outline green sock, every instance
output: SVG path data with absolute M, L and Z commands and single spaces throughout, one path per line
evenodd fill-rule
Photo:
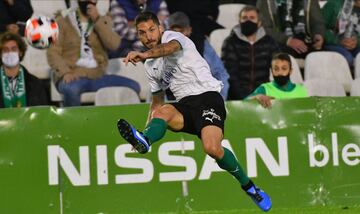
M 150 144 L 152 144 L 157 141 L 161 139 L 165 134 L 167 128 L 167 124 L 165 121 L 165 120 L 158 118 L 153 118 L 148 124 L 143 132 L 143 135 L 149 140 Z
M 239 164 L 234 155 L 231 151 L 226 148 L 223 147 L 224 151 L 224 155 L 221 160 L 217 160 L 219 167 L 227 171 L 231 174 L 239 181 L 242 186 L 244 186 L 249 183 L 250 180 L 245 173 Z

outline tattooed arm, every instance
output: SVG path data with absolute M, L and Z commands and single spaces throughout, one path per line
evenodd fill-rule
M 156 58 L 164 56 L 167 56 L 172 54 L 179 50 L 181 50 L 181 46 L 179 42 L 175 40 L 170 41 L 170 42 L 157 45 L 157 46 L 147 51 L 143 52 L 133 51 L 129 52 L 127 56 L 124 60 L 124 62 L 127 66 L 127 63 L 131 62 L 132 64 L 136 64 L 137 62 L 145 60 L 149 58 Z

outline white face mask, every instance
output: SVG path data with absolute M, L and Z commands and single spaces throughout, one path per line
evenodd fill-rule
M 19 53 L 17 52 L 10 52 L 6 53 L 3 53 L 2 56 L 2 63 L 7 67 L 11 68 L 17 66 L 19 63 Z

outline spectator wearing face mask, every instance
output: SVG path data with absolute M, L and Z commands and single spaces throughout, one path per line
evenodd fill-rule
M 20 62 L 24 57 L 26 50 L 26 44 L 19 35 L 8 32 L 3 34 L 0 40 L 0 53 L 1 57 L 0 70 L 0 108 L 21 107 L 43 105 L 48 105 L 47 94 L 42 82 L 34 76 L 29 73 L 25 67 L 20 64 Z
M 109 52 L 109 58 L 125 57 L 131 50 L 140 51 L 144 50 L 144 47 L 139 40 L 137 35 L 136 30 L 134 23 L 136 17 L 140 12 L 147 11 L 152 12 L 156 14 L 161 24 L 164 25 L 166 20 L 169 15 L 166 2 L 162 0 L 111 0 L 110 7 L 110 12 L 112 19 L 114 23 L 114 29 L 117 34 L 122 38 L 121 43 L 117 50 Z
M 271 67 L 271 71 L 273 75 L 274 79 L 272 82 L 266 83 L 263 84 L 259 87 L 250 95 L 249 95 L 248 99 L 255 99 L 265 108 L 271 108 L 271 99 L 284 99 L 297 98 L 308 97 L 307 91 L 305 87 L 299 84 L 295 84 L 290 81 L 290 75 L 292 72 L 292 67 L 291 60 L 289 55 L 285 53 L 279 53 L 273 56 Z
M 81 94 L 85 92 L 94 92 L 103 87 L 120 86 L 128 87 L 139 93 L 140 89 L 140 85 L 135 81 L 125 77 L 114 75 L 105 75 L 105 71 L 108 65 L 107 49 L 116 49 L 120 42 L 120 38 L 112 29 L 112 22 L 110 17 L 99 15 L 96 5 L 97 0 L 78 0 L 79 7 L 74 9 L 72 8 L 63 12 L 57 16 L 56 20 L 60 29 L 58 41 L 48 49 L 47 56 L 49 64 L 55 73 L 54 78 L 55 84 L 59 92 L 64 95 L 64 106 L 79 106 Z
M 259 12 L 257 8 L 253 6 L 245 6 L 239 14 L 239 24 L 234 27 L 230 35 L 225 40 L 222 47 L 222 60 L 230 76 L 229 80 L 230 86 L 228 95 L 228 99 L 233 100 L 245 99 L 252 91 L 263 83 L 268 82 L 270 73 L 269 70 L 271 63 L 271 57 L 274 53 L 280 51 L 275 41 L 269 36 L 265 34 L 265 31 L 261 24 L 259 17 Z

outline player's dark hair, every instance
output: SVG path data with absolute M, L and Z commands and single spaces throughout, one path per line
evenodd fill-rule
M 290 56 L 288 55 L 290 54 L 279 52 L 281 53 L 277 53 L 273 55 L 272 60 L 272 61 L 277 60 L 287 61 L 289 65 L 290 69 L 292 69 L 292 65 Z
M 146 12 L 142 12 L 136 16 L 135 21 L 135 26 L 137 27 L 139 23 L 145 22 L 149 20 L 152 20 L 155 24 L 159 26 L 160 24 L 159 20 L 156 15 L 156 14 L 153 13 L 148 11 L 144 11 Z
M 19 49 L 20 56 L 20 60 L 21 62 L 25 54 L 27 47 L 26 43 L 25 42 L 20 35 L 11 33 L 9 32 L 7 32 L 3 34 L 0 39 L 0 56 L 2 56 L 3 45 L 7 42 L 10 41 L 14 41 L 16 42 Z

